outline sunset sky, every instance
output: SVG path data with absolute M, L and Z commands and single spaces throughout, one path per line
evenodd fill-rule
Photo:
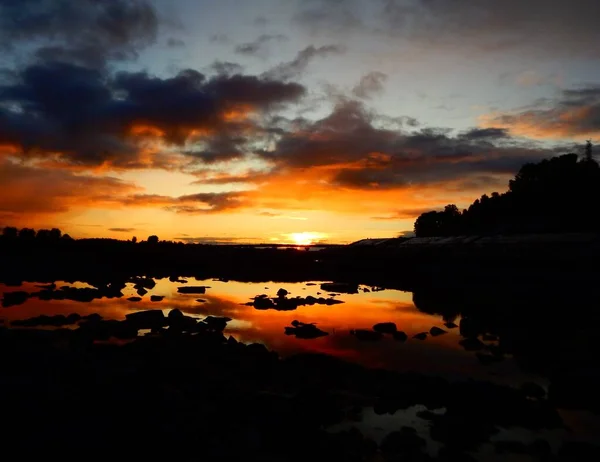
M 58 227 L 74 237 L 145 238 L 150 235 L 191 242 L 348 242 L 369 237 L 389 237 L 411 231 L 417 215 L 453 202 L 462 208 L 484 193 L 503 190 L 521 164 L 579 149 L 586 139 L 600 138 L 600 0 L 191 0 L 0 0 L 0 218 L 0 227 Z

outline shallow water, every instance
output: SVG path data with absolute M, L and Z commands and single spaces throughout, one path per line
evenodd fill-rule
M 163 279 L 155 279 L 156 286 L 145 294 L 139 302 L 128 301 L 129 297 L 138 296 L 132 283 L 128 283 L 121 298 L 102 298 L 87 302 L 64 300 L 45 301 L 34 297 L 20 305 L 1 309 L 0 318 L 8 325 L 13 321 L 38 316 L 77 313 L 81 315 L 99 313 L 106 319 L 124 319 L 127 314 L 135 311 L 161 309 L 167 314 L 169 310 L 176 308 L 191 316 L 202 318 L 208 315 L 232 317 L 225 333 L 245 343 L 259 342 L 283 356 L 304 352 L 324 353 L 372 367 L 380 367 L 402 371 L 413 371 L 458 378 L 470 377 L 515 385 L 531 379 L 544 385 L 543 379 L 520 370 L 510 356 L 500 362 L 483 366 L 474 353 L 466 351 L 458 344 L 461 339 L 457 328 L 447 329 L 441 316 L 424 313 L 415 306 L 412 293 L 389 289 L 374 291 L 372 287 L 361 286 L 357 294 L 337 294 L 333 297 L 319 287 L 323 281 L 314 281 L 299 283 L 246 283 L 231 281 L 185 279 L 187 284 Z M 281 287 L 289 292 L 288 298 L 308 296 L 334 298 L 344 303 L 333 305 L 301 306 L 292 311 L 261 310 L 245 305 L 258 295 L 265 294 L 274 298 Z M 409 339 L 402 344 L 386 334 L 382 340 L 373 342 L 360 341 L 349 332 L 354 329 L 370 329 L 379 322 L 394 322 L 400 330 L 407 333 Z M 284 334 L 284 329 L 294 320 L 315 324 L 330 335 L 315 339 L 301 339 Z M 40 291 L 39 284 L 28 282 L 19 287 L 7 287 L 0 284 L 0 293 L 22 290 L 31 293 Z M 424 341 L 412 338 L 415 334 L 429 331 L 434 325 L 448 332 L 435 338 L 430 335 Z M 193 286 L 208 286 L 205 294 L 180 294 L 177 288 Z M 56 280 L 56 287 L 93 288 L 84 282 L 70 283 Z M 160 302 L 150 302 L 151 294 L 166 297 Z

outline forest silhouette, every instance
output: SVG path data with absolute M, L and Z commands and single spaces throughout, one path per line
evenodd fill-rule
M 490 197 L 485 194 L 475 201 L 466 209 L 461 212 L 455 204 L 448 205 L 441 211 L 432 211 L 421 214 L 414 223 L 414 230 L 417 237 L 430 237 L 491 234 L 557 233 L 572 232 L 594 232 L 600 230 L 600 167 L 593 157 L 593 144 L 588 140 L 585 149 L 585 155 L 581 160 L 577 154 L 568 154 L 523 165 L 514 178 L 509 181 L 508 190 L 504 193 L 493 192 Z

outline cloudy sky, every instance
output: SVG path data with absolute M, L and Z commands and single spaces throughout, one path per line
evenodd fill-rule
M 411 230 L 417 215 L 453 202 L 463 208 L 483 193 L 502 191 L 521 164 L 577 149 L 587 139 L 600 137 L 600 1 L 589 0 L 246 0 L 0 0 L 0 181 L 0 226 L 58 227 L 76 237 L 140 237 L 158 233 L 160 238 L 192 241 L 301 242 L 309 239 L 343 243 L 366 237 L 387 237 Z

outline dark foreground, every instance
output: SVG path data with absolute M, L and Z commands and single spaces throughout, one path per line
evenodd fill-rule
M 453 382 L 421 375 L 368 369 L 323 355 L 298 355 L 283 359 L 260 344 L 245 345 L 223 335 L 228 319 L 211 317 L 199 322 L 173 309 L 167 318 L 161 311 L 139 312 L 122 321 L 105 321 L 95 315 L 81 321 L 78 330 L 0 330 L 0 349 L 4 352 L 0 390 L 3 401 L 3 440 L 23 460 L 35 454 L 65 460 L 113 459 L 228 460 L 300 461 L 311 460 L 372 460 L 445 461 L 477 460 L 468 455 L 502 428 L 518 427 L 536 430 L 564 427 L 556 407 L 570 406 L 567 397 L 578 389 L 562 389 L 560 384 L 551 386 L 548 397 L 543 389 L 531 384 L 513 388 L 473 381 Z M 391 414 L 418 404 L 427 407 L 418 416 L 430 422 L 430 439 L 444 445 L 437 455 L 428 455 L 428 443 L 407 426 L 388 434 L 379 445 L 354 430 L 333 432 L 327 430 L 336 423 L 358 421 L 363 410 L 372 406 L 377 414 Z M 599 450 L 585 443 L 566 443 L 555 451 L 549 441 L 540 439 L 527 444 L 511 441 L 494 442 L 496 454 L 527 454 L 531 460 L 598 460 Z M 141 329 L 152 329 L 152 334 L 136 337 Z

